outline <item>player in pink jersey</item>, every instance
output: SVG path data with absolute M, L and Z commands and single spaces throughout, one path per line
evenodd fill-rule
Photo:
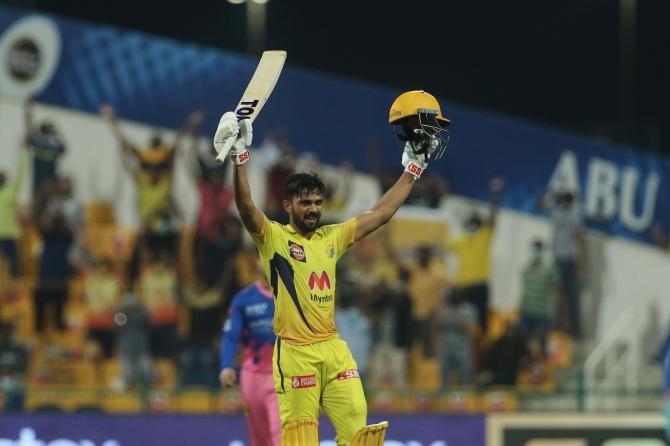
M 257 281 L 234 296 L 227 321 L 224 326 L 220 352 L 221 364 L 220 381 L 225 388 L 236 384 L 237 374 L 233 364 L 240 341 L 244 349 L 244 358 L 241 365 L 240 378 L 240 387 L 242 399 L 248 408 L 247 420 L 252 446 L 280 446 L 280 422 L 276 395 L 273 382 L 272 367 L 272 357 L 275 340 L 273 331 L 274 301 L 272 293 L 263 281 Z

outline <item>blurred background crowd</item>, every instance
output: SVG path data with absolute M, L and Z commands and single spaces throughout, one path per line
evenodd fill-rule
M 141 226 L 136 230 L 121 229 L 115 222 L 113 209 L 104 203 L 77 201 L 72 180 L 59 174 L 59 160 L 67 150 L 67 128 L 57 128 L 51 121 L 34 121 L 31 99 L 24 104 L 25 135 L 15 150 L 19 152 L 17 170 L 0 174 L 1 319 L 0 366 L 6 411 L 26 408 L 26 390 L 86 386 L 118 393 L 157 389 L 170 392 L 199 385 L 217 393 L 220 333 L 233 295 L 242 288 L 262 278 L 254 264 L 256 253 L 237 218 L 227 167 L 215 164 L 198 132 L 204 113 L 195 111 L 171 141 L 157 132 L 147 141 L 129 141 L 109 104 L 99 110 L 116 140 L 125 170 L 133 178 L 137 192 L 136 211 Z M 526 247 L 528 262 L 515 273 L 520 284 L 519 306 L 512 312 L 502 313 L 490 306 L 490 258 L 500 199 L 506 193 L 504 180 L 495 176 L 489 183 L 490 204 L 464 213 L 461 232 L 442 241 L 443 222 L 399 221 L 357 244 L 339 263 L 336 320 L 341 336 L 349 343 L 369 392 L 429 391 L 436 395 L 455 389 L 473 391 L 489 388 L 555 390 L 554 369 L 570 367 L 583 338 L 580 308 L 580 284 L 584 283 L 584 227 L 573 194 L 565 191 L 548 191 L 537 200 L 553 227 L 550 239 L 536 238 Z M 326 170 L 312 152 L 299 153 L 279 131 L 267 137 L 253 150 L 254 162 L 262 166 L 267 189 L 264 210 L 273 220 L 288 222 L 281 206 L 285 179 L 297 170 L 320 172 L 328 185 L 323 223 L 340 222 L 350 199 L 353 167 L 347 160 Z M 172 195 L 174 160 L 180 151 L 186 153 L 200 200 L 195 228 L 184 224 Z M 407 204 L 416 209 L 437 209 L 450 199 L 448 179 L 431 172 L 417 184 Z M 374 180 L 383 191 L 399 171 L 383 171 L 373 164 Z M 30 202 L 20 203 L 18 197 L 30 169 L 32 178 Z M 372 161 L 380 155 L 374 139 L 367 148 Z M 414 243 L 408 232 L 430 236 Z M 496 404 L 517 407 L 513 397 Z M 51 406 L 42 396 L 39 406 Z M 399 234 L 411 243 L 398 243 Z
M 439 97 L 443 113 L 453 119 L 452 138 L 444 158 L 432 163 L 392 222 L 356 245 L 339 262 L 335 323 L 358 363 L 372 412 L 475 412 L 525 410 L 658 409 L 662 397 L 659 361 L 670 344 L 668 304 L 670 162 L 663 154 L 667 133 L 658 99 L 667 82 L 652 83 L 663 71 L 652 50 L 662 39 L 640 32 L 646 50 L 634 58 L 635 12 L 602 4 L 524 8 L 529 18 L 502 4 L 484 12 L 468 4 L 443 6 L 445 14 L 426 14 L 426 7 L 405 10 L 407 29 L 432 41 L 468 42 L 449 48 L 449 61 L 435 58 L 435 48 L 405 38 L 381 45 L 377 38 L 397 32 L 398 10 L 357 2 L 355 8 L 388 19 L 373 23 L 352 7 L 332 8 L 329 17 L 300 3 L 251 1 L 198 9 L 179 2 L 157 22 L 153 6 L 105 10 L 92 3 L 33 1 L 20 6 L 141 29 L 214 46 L 226 41 L 228 50 L 207 48 L 119 28 L 0 8 L 0 199 L 0 406 L 6 411 L 239 412 L 238 392 L 219 388 L 219 341 L 233 295 L 259 279 L 256 249 L 236 215 L 229 164 L 217 165 L 209 150 L 218 119 L 243 91 L 267 42 L 288 51 L 288 65 L 255 127 L 249 174 L 254 200 L 273 221 L 288 222 L 282 206 L 285 179 L 294 172 L 317 172 L 327 185 L 322 223 L 338 223 L 370 208 L 401 172 L 401 149 L 386 119 L 389 104 L 401 91 L 423 87 Z M 587 139 L 533 122 L 475 109 L 474 104 L 566 127 L 600 139 Z M 653 30 L 661 14 L 639 5 L 639 22 Z M 311 17 L 289 34 L 285 29 L 303 12 Z M 656 154 L 612 143 L 612 139 L 654 149 Z M 621 61 L 607 45 L 621 37 Z M 352 22 L 361 29 L 342 36 L 342 24 Z M 415 63 L 398 63 L 398 54 L 415 55 Z M 619 92 L 615 75 L 620 61 L 622 78 Z M 565 22 L 580 32 L 565 33 Z M 338 35 L 337 45 L 322 45 Z

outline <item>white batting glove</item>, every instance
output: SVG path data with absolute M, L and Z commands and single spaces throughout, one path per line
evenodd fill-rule
M 239 124 L 236 116 L 234 112 L 225 112 L 222 116 L 219 122 L 213 141 L 214 148 L 217 154 L 217 159 L 220 152 L 225 149 L 229 149 L 233 144 L 239 134 L 240 130 Z
M 239 133 L 230 151 L 230 157 L 233 163 L 237 165 L 241 165 L 245 163 L 249 160 L 250 154 L 248 147 L 251 147 L 253 136 L 253 130 L 251 122 L 247 119 L 239 121 Z
M 409 173 L 414 176 L 414 179 L 417 180 L 421 175 L 428 165 L 424 153 L 419 154 L 415 153 L 410 143 L 408 141 L 405 145 L 402 157 L 402 164 L 405 168 L 404 171 Z

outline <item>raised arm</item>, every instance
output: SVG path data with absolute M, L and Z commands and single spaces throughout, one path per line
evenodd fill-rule
M 114 108 L 108 104 L 103 104 L 100 110 L 101 116 L 108 122 L 113 133 L 124 153 L 132 153 L 134 149 L 133 145 L 129 141 L 122 132 L 117 120 L 116 119 Z
M 20 150 L 19 154 L 19 158 L 16 171 L 16 175 L 14 179 L 10 185 L 11 194 L 15 197 L 17 196 L 25 180 L 26 175 L 28 167 L 29 156 L 27 150 Z
M 242 306 L 238 303 L 237 299 L 233 299 L 229 316 L 224 325 L 223 333 L 220 346 L 220 373 L 219 378 L 222 385 L 228 387 L 234 385 L 237 379 L 234 367 L 234 363 L 238 345 L 240 340 L 244 323 L 244 315 L 242 311 Z
M 249 233 L 260 236 L 266 218 L 262 211 L 256 207 L 252 199 L 245 164 L 249 160 L 250 154 L 248 148 L 252 145 L 253 131 L 251 123 L 247 120 L 238 121 L 236 115 L 232 112 L 225 112 L 220 121 L 213 142 L 214 150 L 217 154 L 225 147 L 230 149 L 228 157 L 234 165 L 233 181 L 235 202 L 242 222 Z
M 500 201 L 501 193 L 504 186 L 504 181 L 500 178 L 496 177 L 491 180 L 490 187 L 491 198 L 490 204 L 489 223 L 491 226 L 495 226 L 497 219 Z
M 200 125 L 198 124 L 192 128 L 189 134 L 190 136 L 190 152 L 188 158 L 189 169 L 196 181 L 205 177 L 205 165 L 201 157 L 199 149 L 201 145 L 200 134 Z M 216 151 L 212 151 L 211 155 L 216 156 Z
M 379 200 L 370 210 L 361 214 L 356 217 L 357 222 L 355 240 L 359 241 L 389 221 L 397 211 L 407 198 L 415 182 L 414 176 L 408 172 L 404 172 L 396 182 Z
M 234 175 L 233 180 L 235 201 L 241 219 L 246 229 L 252 234 L 260 234 L 262 230 L 265 217 L 262 211 L 256 207 L 252 199 L 247 174 L 246 165 L 234 165 Z
M 176 135 L 172 148 L 175 150 L 179 148 L 184 137 L 188 134 L 195 134 L 198 130 L 204 119 L 204 113 L 200 110 L 196 110 L 190 114 L 185 124 L 181 127 Z
M 25 100 L 24 106 L 24 121 L 26 136 L 26 141 L 28 136 L 34 129 L 33 109 L 34 101 L 31 96 Z

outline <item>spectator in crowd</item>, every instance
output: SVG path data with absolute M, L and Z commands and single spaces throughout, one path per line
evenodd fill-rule
M 151 253 L 153 259 L 141 270 L 138 286 L 140 301 L 147 310 L 150 316 L 151 327 L 150 336 L 150 348 L 153 358 L 173 358 L 176 350 L 177 336 L 178 304 L 178 282 L 172 258 L 163 250 L 156 253 Z
M 278 159 L 267 171 L 267 183 L 265 207 L 269 219 L 279 222 L 283 224 L 288 223 L 286 214 L 280 204 L 284 198 L 284 187 L 286 183 L 286 179 L 294 173 L 296 162 L 294 149 L 288 142 L 282 132 L 273 136 L 273 141 L 280 151 Z
M 257 257 L 257 251 L 254 251 L 251 247 L 247 249 L 243 246 L 242 230 L 242 226 L 240 222 L 237 218 L 230 218 L 226 223 L 223 230 L 224 237 L 221 240 L 221 250 L 223 257 L 219 259 L 214 259 L 219 263 L 222 272 L 216 284 L 217 287 L 222 291 L 223 299 L 222 314 L 226 315 L 228 310 L 228 306 L 234 294 L 244 287 L 252 283 L 257 279 L 257 275 L 254 264 Z
M 140 251 L 145 248 L 156 251 L 164 251 L 172 255 L 177 252 L 178 224 L 175 205 L 172 199 L 172 190 L 175 155 L 183 137 L 202 122 L 203 116 L 202 112 L 193 112 L 177 135 L 171 146 L 165 143 L 161 135 L 157 133 L 152 136 L 148 146 L 139 149 L 128 140 L 122 131 L 116 119 L 112 105 L 102 105 L 101 116 L 108 121 L 122 151 L 123 166 L 132 174 L 136 181 L 138 196 L 138 210 L 141 227 L 141 235 L 138 241 L 138 246 L 131 262 L 131 278 L 135 278 L 135 273 L 139 268 Z
M 375 135 L 369 139 L 366 148 L 367 158 L 369 169 L 379 182 L 381 190 L 388 190 L 394 184 L 397 179 L 397 168 L 388 169 L 383 167 L 381 160 L 384 159 L 380 147 L 381 146 L 379 137 Z M 410 193 L 411 198 L 412 193 Z
M 670 240 L 660 223 L 655 223 L 651 228 L 650 235 L 652 239 L 660 249 L 669 254 L 670 254 Z M 663 341 L 654 355 L 652 359 L 662 364 L 667 353 L 670 353 L 670 327 L 668 327 L 667 332 Z M 669 416 L 670 414 L 670 408 L 669 410 Z
M 434 334 L 437 323 L 437 317 L 441 303 L 446 291 L 447 281 L 446 276 L 437 273 L 433 267 L 433 253 L 431 247 L 426 245 L 417 247 L 416 260 L 416 266 L 411 269 L 407 289 L 411 301 L 412 329 L 413 334 L 421 346 L 423 355 L 428 358 L 435 358 L 436 348 Z
M 371 303 L 371 314 L 374 322 L 373 363 L 368 381 L 371 385 L 379 387 L 385 385 L 398 389 L 406 388 L 407 382 L 408 353 L 412 343 L 412 333 L 411 302 L 407 288 L 410 272 L 398 259 L 392 246 L 387 231 L 382 231 L 372 239 L 380 239 L 382 250 L 376 253 L 376 269 L 383 280 L 375 289 L 374 299 Z
M 562 315 L 562 325 L 574 338 L 578 339 L 582 337 L 580 304 L 579 274 L 585 258 L 584 235 L 581 213 L 579 207 L 575 202 L 575 197 L 571 191 L 563 191 L 557 192 L 551 191 L 539 200 L 539 206 L 549 211 L 553 228 L 552 253 L 558 269 L 562 294 L 562 306 L 565 310 Z
M 368 360 L 371 348 L 371 325 L 369 320 L 359 307 L 354 304 L 354 297 L 348 294 L 340 294 L 336 300 L 335 321 L 337 327 L 341 334 L 341 339 L 345 341 L 349 347 L 356 362 L 358 372 L 364 376 L 367 374 L 368 364 Z
M 394 332 L 394 347 L 390 368 L 394 373 L 392 382 L 395 388 L 404 388 L 407 383 L 407 379 L 408 353 L 411 347 L 413 339 L 412 331 L 411 308 L 412 305 L 407 286 L 409 279 L 409 270 L 402 268 L 398 268 L 398 279 L 393 284 L 391 290 L 391 297 L 394 303 L 393 307 L 395 331 Z
M 18 164 L 12 181 L 8 181 L 7 175 L 4 171 L 0 171 L 0 257 L 4 257 L 8 263 L 10 275 L 13 277 L 18 277 L 19 267 L 18 250 L 17 245 L 21 230 L 18 217 L 18 196 L 26 174 L 28 159 L 28 153 L 24 150 L 20 150 Z
M 211 348 L 214 341 L 218 339 L 223 321 L 224 317 L 221 311 L 222 305 L 222 291 L 219 286 L 207 287 L 201 282 L 197 282 L 184 287 L 184 302 L 188 310 L 189 316 L 189 326 L 187 339 L 192 342 L 201 345 L 205 345 Z
M 35 318 L 35 327 L 38 332 L 43 332 L 45 327 L 45 312 L 47 307 L 53 307 L 56 328 L 62 331 L 65 327 L 63 310 L 68 294 L 68 282 L 74 269 L 72 252 L 74 247 L 75 233 L 80 224 L 81 218 L 81 208 L 72 196 L 72 185 L 68 178 L 58 178 L 56 185 L 49 181 L 44 182 L 35 203 L 35 224 L 41 235 L 43 244 L 39 266 L 38 282 L 34 294 Z
M 27 148 L 33 153 L 33 198 L 35 199 L 42 189 L 45 182 L 55 182 L 57 178 L 57 164 L 59 160 L 66 151 L 66 147 L 61 136 L 55 126 L 51 121 L 45 120 L 38 124 L 34 124 L 33 113 L 34 102 L 31 98 L 26 101 L 24 108 L 24 114 L 26 133 L 25 141 Z
M 425 183 L 415 185 L 420 187 L 415 187 L 409 197 L 407 203 L 412 205 L 426 207 L 436 209 L 440 206 L 442 200 L 448 193 L 449 188 L 447 182 L 440 175 L 435 172 L 429 172 Z
M 119 278 L 114 269 L 113 261 L 106 259 L 102 259 L 84 276 L 84 294 L 87 310 L 88 338 L 97 343 L 101 350 L 103 357 L 107 359 L 112 357 L 115 344 L 116 328 L 114 317 L 115 311 L 119 307 L 122 288 Z
M 547 339 L 551 323 L 555 315 L 555 303 L 554 299 L 556 286 L 558 282 L 558 274 L 554 266 L 545 262 L 543 258 L 544 243 L 536 238 L 531 244 L 530 257 L 528 264 L 523 268 L 520 313 L 520 328 L 530 341 L 538 342 L 542 356 L 546 358 L 547 350 Z
M 199 279 L 204 282 L 204 286 L 211 286 L 220 280 L 223 266 L 219 260 L 227 258 L 229 244 L 225 237 L 226 227 L 231 219 L 233 196 L 232 188 L 225 184 L 225 168 L 217 164 L 212 165 L 198 155 L 199 140 L 198 135 L 198 125 L 193 130 L 193 149 L 196 159 L 192 170 L 195 178 L 200 198 L 200 205 L 198 213 L 194 245 L 196 268 Z
M 148 382 L 151 374 L 150 347 L 150 315 L 133 292 L 129 289 L 125 292 L 123 304 L 113 318 L 117 326 L 117 335 L 119 356 L 121 365 L 121 377 L 114 384 L 117 390 L 124 391 L 137 382 Z
M 389 298 L 390 283 L 397 276 L 391 258 L 381 255 L 379 242 L 383 240 L 386 233 L 383 231 L 369 238 L 362 240 L 348 253 L 344 256 L 338 266 L 338 294 L 336 305 L 343 304 L 338 300 L 343 299 L 344 304 L 335 311 L 342 311 L 343 322 L 356 323 L 359 330 L 367 333 L 364 339 L 355 339 L 358 335 L 350 334 L 344 328 L 340 327 L 341 336 L 349 343 L 346 334 L 356 345 L 349 344 L 353 355 L 358 364 L 358 370 L 362 373 L 366 372 L 368 359 L 371 354 L 370 377 L 369 383 L 373 386 L 380 386 L 389 378 L 394 379 L 398 377 L 397 369 L 403 366 L 397 365 L 393 353 L 393 343 L 394 321 Z M 359 357 L 364 357 L 363 368 L 359 362 Z M 349 321 L 344 320 L 345 315 L 349 316 Z
M 323 215 L 324 220 L 331 221 L 338 221 L 342 219 L 342 212 L 346 210 L 352 190 L 355 174 L 353 164 L 348 160 L 343 160 L 339 166 L 331 166 L 327 169 L 322 168 L 322 177 L 329 186 L 325 192 L 325 209 Z
M 27 372 L 28 362 L 28 353 L 26 347 L 14 339 L 13 324 L 6 322 L 0 322 L 0 390 L 4 395 L 4 406 L 3 411 L 8 412 L 19 411 L 23 410 L 25 391 L 25 377 Z
M 219 286 L 207 287 L 203 282 L 197 281 L 184 287 L 184 299 L 189 315 L 189 324 L 184 346 L 180 349 L 179 362 L 180 385 L 201 384 L 216 388 L 218 369 L 215 345 L 220 334 L 223 323 L 222 302 L 222 291 Z
M 527 340 L 521 333 L 517 325 L 509 322 L 502 336 L 489 345 L 482 355 L 480 363 L 480 372 L 478 380 L 480 385 L 494 385 L 512 386 L 516 385 L 518 375 L 524 365 L 530 359 L 530 353 L 527 344 Z
M 458 385 L 469 385 L 473 383 L 473 377 L 475 353 L 475 341 L 479 333 L 479 329 L 476 306 L 464 300 L 462 293 L 450 293 L 441 312 L 442 334 L 441 351 L 439 355 L 443 387 L 448 388 L 452 383 L 452 372 L 458 372 Z
M 459 292 L 463 293 L 465 300 L 475 305 L 478 311 L 478 321 L 482 334 L 486 334 L 488 326 L 489 300 L 490 256 L 493 234 L 496 222 L 501 192 L 504 186 L 502 179 L 494 178 L 490 184 L 491 197 L 489 218 L 485 219 L 475 212 L 464 223 L 465 234 L 449 241 L 448 247 L 458 258 L 458 274 L 455 282 Z
M 427 181 L 416 184 L 407 199 L 406 204 L 431 208 L 435 209 L 439 207 L 443 199 L 449 192 L 449 185 L 447 181 L 435 172 L 429 172 L 425 174 Z M 373 137 L 369 140 L 366 148 L 369 168 L 372 173 L 378 180 L 382 190 L 387 190 L 396 182 L 397 172 L 393 170 L 383 169 L 381 161 L 383 158 L 380 148 L 379 138 Z

